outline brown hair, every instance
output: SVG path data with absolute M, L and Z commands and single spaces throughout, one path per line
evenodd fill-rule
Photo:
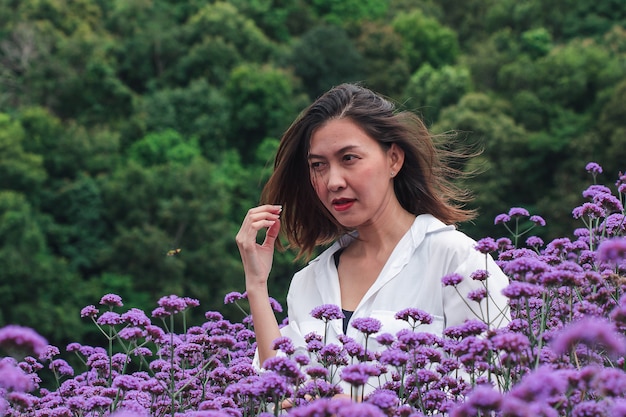
M 349 118 L 357 124 L 372 138 L 379 142 L 383 149 L 388 149 L 394 143 L 405 152 L 404 164 L 393 180 L 395 193 L 403 208 L 415 215 L 428 213 L 449 224 L 469 220 L 475 216 L 475 212 L 464 208 L 458 204 L 469 201 L 469 194 L 451 183 L 451 177 L 462 174 L 448 163 L 453 159 L 464 156 L 435 145 L 433 138 L 419 116 L 409 111 L 397 112 L 393 103 L 368 89 L 354 84 L 342 84 L 328 91 L 303 111 L 283 135 L 275 158 L 274 171 L 261 194 L 261 204 L 282 204 L 281 232 L 291 246 L 299 249 L 297 259 L 302 257 L 309 258 L 317 245 L 329 243 L 348 231 L 339 224 L 319 200 L 311 182 L 307 157 L 313 132 L 331 119 Z

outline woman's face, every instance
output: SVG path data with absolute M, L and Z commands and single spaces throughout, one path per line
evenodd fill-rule
M 394 144 L 387 150 L 383 150 L 379 143 L 367 135 L 352 119 L 331 119 L 315 131 L 311 138 L 308 160 L 312 184 L 319 199 L 340 224 L 351 229 L 370 224 L 390 212 L 391 204 L 398 204 L 393 187 L 393 178 L 402 166 L 404 155 L 401 149 Z

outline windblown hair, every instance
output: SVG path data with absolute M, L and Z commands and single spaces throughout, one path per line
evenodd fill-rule
M 342 84 L 328 91 L 303 111 L 283 135 L 275 158 L 274 171 L 261 194 L 261 204 L 282 204 L 281 223 L 281 235 L 286 238 L 290 247 L 298 248 L 297 258 L 309 258 L 317 245 L 327 244 L 349 231 L 338 223 L 318 198 L 311 181 L 308 159 L 311 138 L 314 132 L 330 120 L 348 118 L 357 124 L 386 151 L 394 143 L 405 152 L 404 164 L 393 180 L 395 193 L 402 207 L 414 215 L 431 214 L 448 225 L 472 219 L 475 215 L 474 211 L 463 208 L 462 204 L 470 200 L 470 194 L 452 183 L 452 178 L 463 174 L 449 163 L 464 155 L 436 145 L 434 139 L 419 116 L 409 111 L 397 111 L 393 103 L 368 89 L 354 84 Z

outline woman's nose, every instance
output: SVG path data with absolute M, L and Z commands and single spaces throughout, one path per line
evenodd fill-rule
M 331 191 L 336 191 L 345 188 L 346 184 L 344 174 L 340 168 L 331 166 L 328 171 L 327 182 L 327 188 Z

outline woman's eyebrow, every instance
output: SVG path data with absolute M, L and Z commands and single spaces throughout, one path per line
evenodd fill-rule
M 341 148 L 334 153 L 335 155 L 339 155 L 351 150 L 358 148 L 358 145 L 348 145 Z M 309 159 L 321 159 L 326 158 L 324 157 L 326 156 L 309 153 L 307 157 Z

